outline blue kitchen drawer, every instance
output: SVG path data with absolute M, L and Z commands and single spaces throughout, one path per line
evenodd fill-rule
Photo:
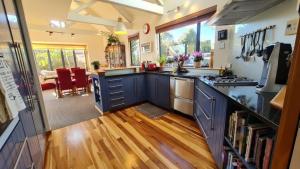
M 215 96 L 215 92 L 207 86 L 201 82 L 197 81 L 196 80 L 195 91 L 195 102 L 199 104 L 199 105 L 203 110 L 206 113 L 207 117 L 208 115 L 211 119 L 214 113 Z

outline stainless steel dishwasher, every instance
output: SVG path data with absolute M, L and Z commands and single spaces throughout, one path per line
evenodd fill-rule
M 173 109 L 188 115 L 192 116 L 193 114 L 193 110 L 194 90 L 194 79 L 184 78 L 175 77 L 171 77 L 170 80 L 170 88 L 171 106 Z

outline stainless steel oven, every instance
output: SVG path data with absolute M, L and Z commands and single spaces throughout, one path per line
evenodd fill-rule
M 194 79 L 187 78 L 173 77 L 170 80 L 170 92 L 171 102 L 171 106 L 173 109 L 188 115 L 192 116 L 193 114 L 193 110 L 194 90 Z

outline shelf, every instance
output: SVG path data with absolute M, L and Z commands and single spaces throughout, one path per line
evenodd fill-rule
M 241 156 L 238 151 L 234 148 L 229 140 L 225 137 L 225 140 L 227 144 L 236 155 L 242 162 L 245 166 L 247 169 L 256 169 L 255 165 L 251 164 L 249 164 L 249 163 L 245 161 L 244 157 Z
M 221 10 L 217 10 L 220 12 L 218 12 L 210 19 L 209 24 L 217 26 L 228 25 L 232 25 L 239 24 L 275 6 L 286 0 L 234 0 L 230 0 Z

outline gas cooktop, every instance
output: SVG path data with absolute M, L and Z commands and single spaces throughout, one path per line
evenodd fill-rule
M 246 78 L 246 77 L 228 76 L 223 77 L 219 76 L 203 76 L 203 79 L 213 85 L 218 86 L 255 86 L 259 83 L 258 82 L 251 79 Z

